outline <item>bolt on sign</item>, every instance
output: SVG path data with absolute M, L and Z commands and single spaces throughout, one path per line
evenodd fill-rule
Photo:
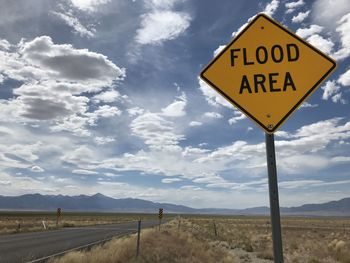
M 201 73 L 201 78 L 220 93 L 229 101 L 262 128 L 266 133 L 273 134 L 283 123 L 322 82 L 336 67 L 335 61 L 269 17 L 263 14 L 259 14 L 248 24 L 246 28 L 225 47 L 209 64 Z

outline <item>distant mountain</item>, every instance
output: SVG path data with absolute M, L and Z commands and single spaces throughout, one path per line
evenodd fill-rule
M 189 207 L 178 205 L 163 203 L 156 203 L 140 199 L 127 198 L 123 199 L 116 199 L 102 195 L 99 193 L 91 196 L 83 195 L 75 196 L 53 195 L 29 194 L 14 197 L 6 196 L 0 196 L 0 210 L 33 210 L 46 211 L 51 210 L 55 211 L 58 207 L 66 211 L 93 211 L 116 212 L 151 212 L 158 211 L 158 208 L 162 207 L 166 211 L 176 213 L 194 213 L 195 209 Z
M 282 212 L 284 213 L 291 214 L 295 214 L 316 215 L 350 215 L 350 198 L 345 198 L 337 201 L 333 201 L 321 204 L 307 204 L 297 207 L 283 208 Z
M 281 214 L 286 215 L 301 215 L 318 216 L 316 215 L 323 216 L 350 216 L 350 198 L 345 198 L 338 201 L 333 201 L 325 203 L 319 204 L 306 204 L 301 206 L 295 207 L 281 207 L 280 210 Z M 239 211 L 240 214 L 245 214 L 252 215 L 250 214 L 261 215 L 266 215 L 270 213 L 269 207 L 257 207 L 253 208 L 249 208 L 245 209 Z
M 151 213 L 157 212 L 159 208 L 163 208 L 165 212 L 170 213 L 205 214 L 240 215 L 262 215 L 269 214 L 269 207 L 261 207 L 249 208 L 240 210 L 236 209 L 219 209 L 215 208 L 197 209 L 185 206 L 166 203 L 157 203 L 140 199 L 127 198 L 123 199 L 115 199 L 98 193 L 91 196 L 83 195 L 75 196 L 53 195 L 29 194 L 11 197 L 9 196 L 0 196 L 0 210 L 27 210 L 50 211 L 55 211 L 58 207 L 65 211 L 84 211 L 107 212 L 128 212 Z M 350 216 L 350 198 L 346 198 L 341 200 L 320 204 L 307 204 L 297 207 L 291 207 L 287 208 L 281 207 L 281 213 L 287 215 L 319 215 Z

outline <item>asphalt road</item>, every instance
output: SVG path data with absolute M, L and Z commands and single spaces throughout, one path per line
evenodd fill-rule
M 107 240 L 115 236 L 123 235 L 129 233 L 136 232 L 138 222 L 131 222 L 119 224 L 82 227 L 66 228 L 52 231 L 40 232 L 24 233 L 0 236 L 0 263 L 17 263 L 28 262 L 70 250 L 89 245 L 102 240 Z M 158 221 L 146 221 L 142 223 L 142 228 L 152 227 L 158 224 Z

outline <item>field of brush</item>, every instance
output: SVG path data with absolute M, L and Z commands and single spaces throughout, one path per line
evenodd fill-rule
M 111 241 L 87 251 L 73 252 L 52 261 L 56 263 L 77 262 L 174 262 L 184 263 L 189 262 L 207 263 L 216 262 L 272 262 L 273 257 L 270 218 L 263 216 L 241 216 L 169 215 L 165 214 L 165 219 L 170 221 L 162 226 L 160 231 L 156 228 L 142 230 L 141 235 L 140 253 L 139 257 L 135 259 L 136 235 L 131 235 Z M 350 263 L 350 218 L 332 217 L 282 217 L 282 231 L 285 262 L 289 263 Z M 48 230 L 56 228 L 56 212 L 0 212 L 0 233 L 5 234 L 32 231 L 44 231 L 43 220 Z M 117 223 L 129 221 L 146 220 L 158 220 L 158 214 L 87 213 L 74 213 L 64 212 L 60 218 L 58 228 L 67 227 Z
M 281 222 L 282 226 L 282 237 L 285 262 L 315 263 L 320 262 L 325 262 L 329 263 L 336 262 L 350 262 L 350 218 L 329 218 L 283 217 Z M 185 217 L 192 226 L 191 233 L 200 240 L 206 240 L 214 244 L 225 248 L 237 255 L 241 255 L 241 261 L 234 262 L 254 262 L 254 258 L 259 260 L 255 262 L 264 262 L 263 259 L 269 260 L 273 259 L 272 247 L 271 228 L 269 217 L 250 217 L 243 216 L 234 218 L 224 217 Z
M 269 217 L 237 216 L 213 216 L 185 215 L 180 217 L 176 217 L 162 227 L 159 232 L 157 228 L 153 229 L 142 230 L 141 235 L 140 253 L 139 258 L 135 258 L 136 236 L 132 235 L 110 241 L 102 246 L 98 246 L 89 251 L 82 251 L 70 253 L 63 257 L 52 261 L 53 263 L 98 262 L 104 263 L 111 262 L 176 262 L 183 263 L 196 262 L 201 263 L 224 262 L 244 262 L 263 263 L 272 262 L 273 258 L 272 250 L 271 229 Z M 286 263 L 346 263 L 350 262 L 350 218 L 328 218 L 282 217 L 282 224 L 284 256 Z

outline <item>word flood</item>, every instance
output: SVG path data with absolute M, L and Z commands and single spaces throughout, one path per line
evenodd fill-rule
M 284 61 L 293 62 L 298 60 L 300 55 L 299 49 L 296 44 L 291 43 L 284 46 L 278 45 L 274 45 L 269 49 L 263 46 L 260 46 L 255 49 L 255 52 L 250 52 L 245 48 L 235 48 L 230 50 L 231 65 L 233 68 L 236 64 L 236 60 L 238 60 L 244 65 L 264 64 L 273 62 L 274 63 L 280 63 Z

